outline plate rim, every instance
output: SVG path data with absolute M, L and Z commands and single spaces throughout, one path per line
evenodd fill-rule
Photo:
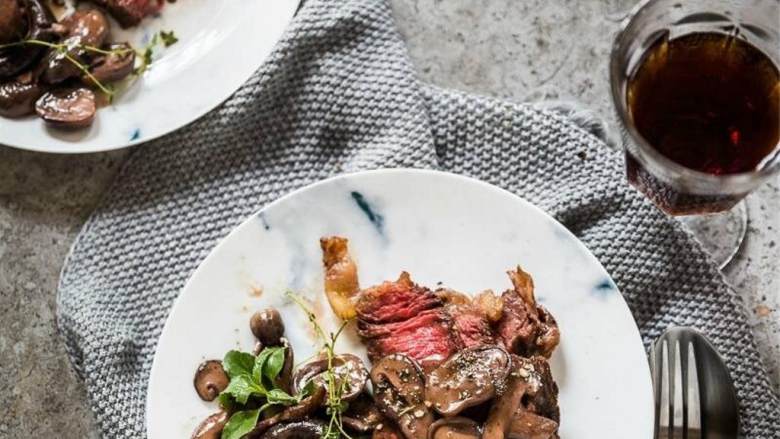
M 449 178 L 470 184 L 475 184 L 485 189 L 496 191 L 513 197 L 522 204 L 534 210 L 553 222 L 556 228 L 566 234 L 568 238 L 573 240 L 580 249 L 587 252 L 615 285 L 619 299 L 620 305 L 631 318 L 632 337 L 645 354 L 644 344 L 636 320 L 619 288 L 601 262 L 580 239 L 554 217 L 541 208 L 522 197 L 508 190 L 471 176 L 433 169 L 413 168 L 402 168 L 379 168 L 338 174 L 303 186 L 293 190 L 268 203 L 255 211 L 242 220 L 236 225 L 212 247 L 208 254 L 192 272 L 174 300 L 156 343 L 153 357 L 147 380 L 146 393 L 144 400 L 144 427 L 148 433 L 149 427 L 149 407 L 151 403 L 151 390 L 155 381 L 156 372 L 159 367 L 158 358 L 158 350 L 159 344 L 169 329 L 169 325 L 176 310 L 182 300 L 183 293 L 189 289 L 193 280 L 206 263 L 219 254 L 218 249 L 226 245 L 229 239 L 259 214 L 304 192 L 326 185 L 353 178 L 375 175 L 401 175 L 408 174 L 427 175 L 436 178 Z M 645 361 L 642 368 L 645 384 L 645 390 L 650 397 L 650 401 L 654 400 L 653 393 L 652 375 L 649 362 Z M 650 439 L 654 433 L 651 425 L 646 439 Z M 650 404 L 647 408 L 649 414 L 654 412 L 654 407 Z

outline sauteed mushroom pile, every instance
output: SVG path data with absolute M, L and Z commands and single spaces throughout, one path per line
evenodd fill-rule
M 158 44 L 170 45 L 177 41 L 171 32 L 162 32 L 155 35 L 149 45 L 139 52 L 128 44 L 111 42 L 111 24 L 103 10 L 93 6 L 85 7 L 57 20 L 45 0 L 0 0 L 0 117 L 15 118 L 36 114 L 51 126 L 63 129 L 76 129 L 91 125 L 99 106 L 112 100 L 116 83 L 143 72 L 151 61 L 152 49 Z
M 424 370 L 414 359 L 402 354 L 388 355 L 375 362 L 370 370 L 358 356 L 333 353 L 333 344 L 339 334 L 331 335 L 322 353 L 293 369 L 293 351 L 284 336 L 284 325 L 277 310 L 267 309 L 255 313 L 250 320 L 250 329 L 257 339 L 255 353 L 229 352 L 222 361 L 209 359 L 197 367 L 193 388 L 204 401 L 218 400 L 221 409 L 203 421 L 192 435 L 193 439 L 220 438 L 311 439 L 349 437 L 371 437 L 377 439 L 556 439 L 558 426 L 557 391 L 546 362 L 542 357 L 525 358 L 509 353 L 500 345 L 485 345 L 463 349 L 435 367 Z

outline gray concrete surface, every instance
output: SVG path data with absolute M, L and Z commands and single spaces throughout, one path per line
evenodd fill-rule
M 72 370 L 57 335 L 55 320 L 55 290 L 60 266 L 77 231 L 101 197 L 128 153 L 124 151 L 84 156 L 58 156 L 30 153 L 0 147 L 0 367 L 0 438 L 54 437 L 63 438 L 97 438 L 82 386 Z M 421 78 L 435 84 L 518 101 L 542 98 L 577 99 L 611 121 L 606 67 L 610 43 L 618 25 L 618 17 L 634 3 L 629 1 L 465 0 L 392 0 L 394 11 Z M 780 179 L 776 179 L 752 195 L 747 202 L 751 221 L 744 249 L 725 272 L 744 297 L 749 318 L 758 335 L 764 360 L 770 369 L 776 389 L 780 390 L 780 271 Z

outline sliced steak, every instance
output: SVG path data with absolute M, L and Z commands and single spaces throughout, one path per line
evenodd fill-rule
M 523 369 L 528 372 L 527 381 L 529 385 L 522 402 L 524 409 L 529 412 L 552 420 L 559 424 L 560 420 L 560 413 L 558 403 L 558 396 L 559 390 L 557 385 L 553 379 L 549 364 L 545 358 L 540 356 L 535 356 L 527 359 L 518 357 L 515 358 Z
M 530 276 L 518 267 L 516 271 L 508 272 L 515 289 L 504 292 L 501 298 L 503 303 L 503 314 L 496 327 L 497 331 L 505 346 L 511 352 L 523 356 L 542 355 L 549 358 L 559 341 L 560 335 L 556 322 L 549 312 L 535 302 L 533 282 Z
M 452 320 L 459 344 L 466 348 L 476 347 L 482 345 L 492 345 L 496 343 L 496 337 L 488 321 L 481 309 L 476 304 L 464 304 L 460 305 L 452 304 L 445 308 Z
M 374 362 L 390 354 L 404 354 L 415 360 L 424 368 L 434 367 L 446 359 L 456 351 L 457 347 L 451 335 L 452 322 L 448 314 L 440 308 L 424 311 L 416 316 L 403 321 L 381 324 L 375 324 L 358 321 L 358 331 L 367 347 L 369 359 Z
M 407 272 L 403 272 L 397 281 L 393 282 L 387 281 L 379 285 L 366 289 L 361 292 L 356 305 L 357 317 L 362 321 L 372 323 L 385 323 L 403 321 L 419 314 L 423 311 L 442 307 L 442 301 L 431 291 L 414 283 Z
M 145 17 L 155 14 L 161 10 L 164 4 L 164 0 L 90 0 L 94 3 L 105 8 L 120 24 L 124 28 L 135 26 L 139 24 Z

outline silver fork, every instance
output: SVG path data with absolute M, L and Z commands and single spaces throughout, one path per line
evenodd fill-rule
M 739 424 L 736 397 L 731 377 L 725 364 L 715 348 L 702 334 L 690 328 L 676 327 L 668 330 L 655 341 L 650 358 L 655 396 L 655 439 L 736 439 L 738 434 Z

